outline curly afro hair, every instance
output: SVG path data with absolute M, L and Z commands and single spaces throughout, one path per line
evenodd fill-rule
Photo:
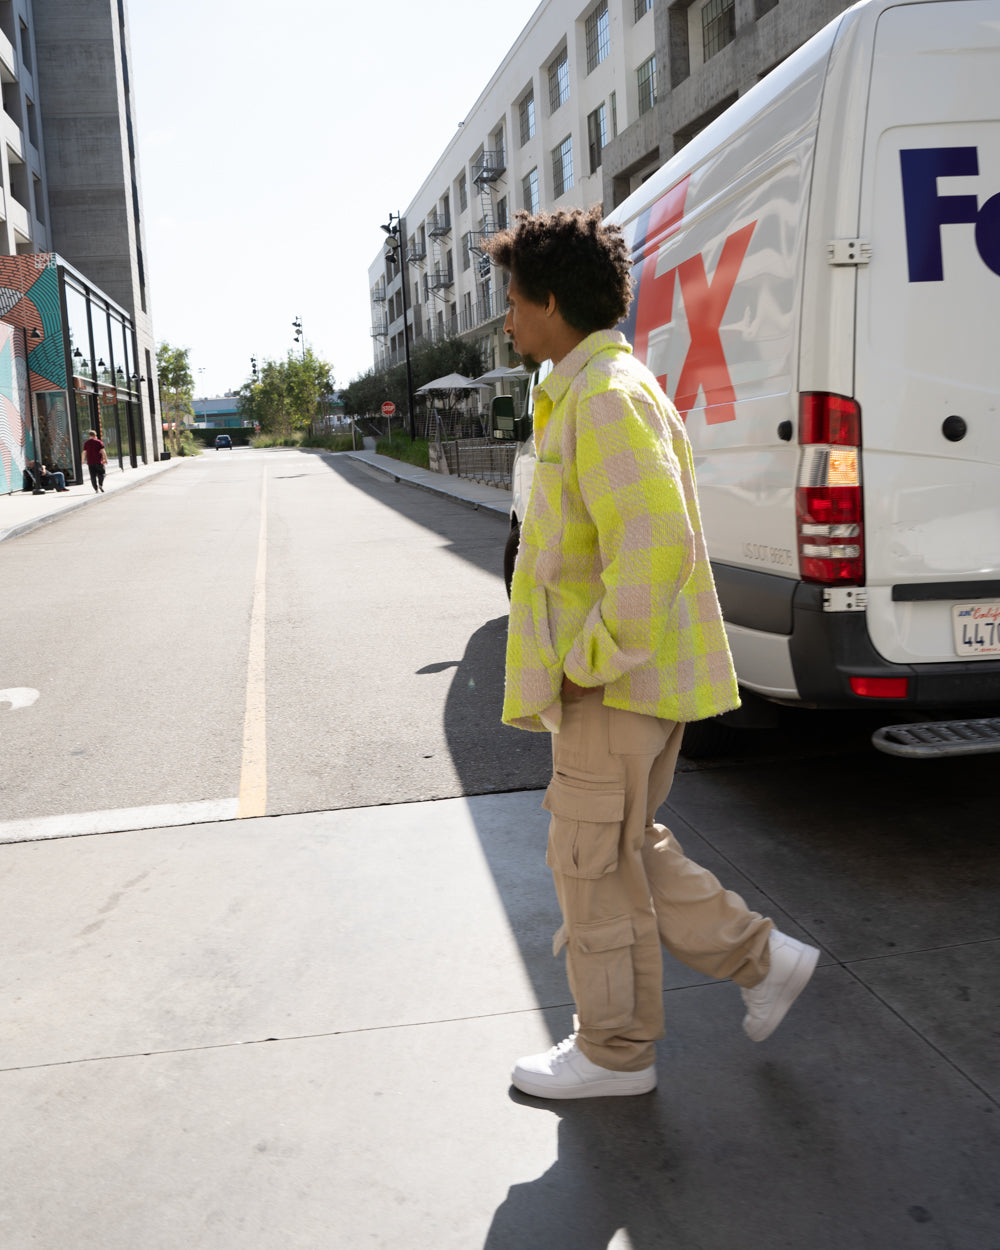
M 483 242 L 482 247 L 494 263 L 508 269 L 525 297 L 535 303 L 545 303 L 550 293 L 554 295 L 560 314 L 569 325 L 583 334 L 614 327 L 626 317 L 631 302 L 633 287 L 629 254 L 619 227 L 603 225 L 600 205 L 587 210 L 578 209 L 533 215 L 523 211 L 516 213 L 516 225 Z

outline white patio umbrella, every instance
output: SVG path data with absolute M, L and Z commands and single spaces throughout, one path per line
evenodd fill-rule
M 427 383 L 418 389 L 416 393 L 422 393 L 434 391 L 448 391 L 478 389 L 480 384 L 475 380 L 457 373 L 453 373 Z
M 474 380 L 479 384 L 496 383 L 510 376 L 511 371 L 505 367 L 499 367 L 493 369 Z

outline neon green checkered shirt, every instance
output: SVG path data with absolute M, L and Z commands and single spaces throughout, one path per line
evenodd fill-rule
M 604 704 L 675 721 L 699 720 L 739 706 L 736 680 L 702 533 L 691 451 L 682 420 L 650 372 L 634 358 L 627 340 L 617 331 L 600 331 L 587 336 L 535 390 L 534 433 L 537 461 L 513 579 L 507 653 L 504 723 L 531 730 L 559 727 L 562 674 L 582 687 L 604 686 Z

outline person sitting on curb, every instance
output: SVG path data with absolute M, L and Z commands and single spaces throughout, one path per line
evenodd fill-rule
M 29 461 L 26 471 L 43 490 L 55 489 L 59 494 L 68 490 L 63 472 L 56 469 L 50 470 L 38 460 Z

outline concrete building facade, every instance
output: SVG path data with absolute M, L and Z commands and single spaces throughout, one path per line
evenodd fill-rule
M 45 256 L 44 266 L 61 269 L 62 314 L 47 316 L 38 324 L 66 330 L 61 352 L 66 364 L 66 431 L 58 437 L 77 463 L 61 465 L 71 473 L 79 470 L 78 429 L 109 422 L 108 436 L 120 451 L 123 466 L 159 458 L 164 446 L 157 402 L 156 364 L 146 275 L 141 186 L 138 172 L 125 0 L 0 0 L 0 132 L 0 257 Z M 8 479 L 15 481 L 18 459 L 52 445 L 38 424 L 39 406 L 29 385 L 20 438 L 11 430 L 1 450 Z M 25 295 L 24 281 L 18 290 L 11 286 L 1 315 L 15 327 L 32 319 L 23 300 L 16 318 L 12 311 L 15 295 Z M 74 305 L 78 296 L 87 304 L 85 317 Z M 49 344 L 45 354 L 59 354 L 55 344 Z M 44 378 L 51 385 L 54 372 L 50 367 Z M 19 271 L 9 267 L 13 284 Z M 16 394 L 5 398 L 16 408 Z
M 847 6 L 843 0 L 590 0 L 543 0 L 402 215 L 403 263 L 390 264 L 382 252 L 368 268 L 375 370 L 399 363 L 404 353 L 404 314 L 411 345 L 456 335 L 478 339 L 485 370 L 515 363 L 501 329 L 506 306 L 503 278 L 476 249 L 482 237 L 504 227 L 519 208 L 534 211 L 601 204 L 608 212 L 728 106 Z
M 603 166 L 603 204 L 609 212 L 714 119 L 831 20 L 851 5 L 849 0 L 656 0 L 653 13 L 656 35 L 657 93 L 656 106 L 610 141 Z
M 583 10 L 565 0 L 543 0 L 430 173 L 402 214 L 405 264 L 392 266 L 381 253 L 368 269 L 375 368 L 397 363 L 403 357 L 404 273 L 411 346 L 457 334 L 480 340 L 484 371 L 514 363 L 501 330 L 505 309 L 503 280 L 478 249 L 482 238 L 512 222 L 515 211 L 589 205 L 603 201 L 602 153 L 614 136 L 651 108 L 655 95 L 655 49 L 652 5 L 643 0 L 592 0 Z

